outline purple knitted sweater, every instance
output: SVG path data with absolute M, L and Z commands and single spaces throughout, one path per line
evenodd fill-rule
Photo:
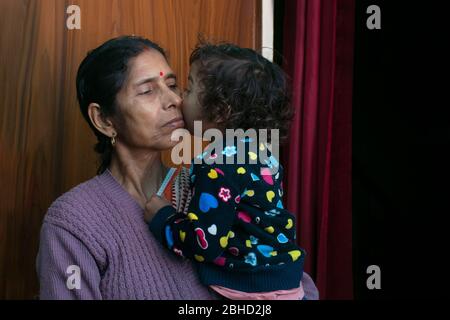
M 39 253 L 37 259 L 37 270 L 40 283 L 40 299 L 216 299 L 216 295 L 200 284 L 190 261 L 179 258 L 163 248 L 153 236 L 143 218 L 143 209 L 114 178 L 108 170 L 103 173 L 77 186 L 57 199 L 48 210 L 42 226 Z M 313 299 L 318 291 L 307 276 L 304 284 L 306 295 L 310 291 L 309 299 Z M 73 277 L 78 275 L 80 288 L 74 286 Z M 78 267 L 79 273 L 75 272 L 73 266 Z
M 143 218 L 143 209 L 113 177 L 107 170 L 105 173 L 79 185 L 57 199 L 50 207 L 45 217 L 41 232 L 41 239 L 37 265 L 40 282 L 40 299 L 211 299 L 215 297 L 200 284 L 190 262 L 181 260 L 166 250 L 153 238 Z M 72 269 L 67 270 L 70 265 L 79 266 L 81 283 L 81 288 L 68 289 L 66 282 L 73 273 Z

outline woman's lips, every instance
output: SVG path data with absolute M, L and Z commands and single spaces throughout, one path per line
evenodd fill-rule
M 171 120 L 164 125 L 164 127 L 176 128 L 180 128 L 184 127 L 184 121 L 182 117 L 178 117 Z

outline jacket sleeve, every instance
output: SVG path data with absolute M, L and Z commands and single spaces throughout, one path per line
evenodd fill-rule
M 212 262 L 221 255 L 227 246 L 229 237 L 233 235 L 231 228 L 236 217 L 235 213 L 237 204 L 241 196 L 237 181 L 236 166 L 218 165 L 198 165 L 191 176 L 195 186 L 189 207 L 187 216 L 181 213 L 177 213 L 171 206 L 164 207 L 158 212 L 150 223 L 150 229 L 157 238 L 167 247 L 179 255 L 194 259 L 200 262 L 205 261 Z

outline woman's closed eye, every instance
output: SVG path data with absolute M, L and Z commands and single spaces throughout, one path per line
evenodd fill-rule
M 144 87 L 146 88 L 142 88 L 138 95 L 148 95 L 153 94 L 156 89 L 152 87 Z M 166 84 L 170 89 L 171 90 L 176 92 L 178 90 L 178 86 L 177 83 L 173 83 L 169 84 Z
M 140 92 L 139 91 L 138 95 L 145 95 L 152 94 L 153 92 L 153 88 L 151 87 L 144 87 L 146 88 L 142 88 Z
M 166 83 L 167 86 L 173 91 L 178 93 L 179 88 L 177 83 L 171 79 L 172 81 Z

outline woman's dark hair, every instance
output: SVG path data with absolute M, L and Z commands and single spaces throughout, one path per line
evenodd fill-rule
M 246 130 L 252 128 L 256 130 L 261 129 L 279 129 L 279 137 L 281 141 L 286 139 L 293 113 L 290 103 L 290 92 L 287 81 L 287 77 L 281 68 L 253 50 L 239 47 L 230 43 L 212 44 L 201 40 L 190 56 L 190 65 L 198 61 L 198 72 L 197 77 L 200 83 L 199 101 L 206 119 L 210 121 L 221 119 L 222 125 L 226 128 L 240 129 Z
M 89 52 L 80 65 L 78 71 L 76 80 L 77 96 L 81 111 L 85 119 L 97 137 L 98 141 L 94 149 L 101 157 L 101 163 L 96 174 L 102 174 L 108 167 L 111 161 L 113 149 L 109 138 L 96 129 L 91 122 L 88 113 L 88 107 L 90 103 L 98 103 L 103 117 L 114 116 L 117 109 L 116 100 L 116 96 L 122 87 L 128 75 L 128 61 L 146 50 L 153 49 L 158 51 L 167 59 L 166 55 L 163 49 L 155 43 L 147 39 L 135 36 L 122 36 L 107 41 L 97 48 Z

